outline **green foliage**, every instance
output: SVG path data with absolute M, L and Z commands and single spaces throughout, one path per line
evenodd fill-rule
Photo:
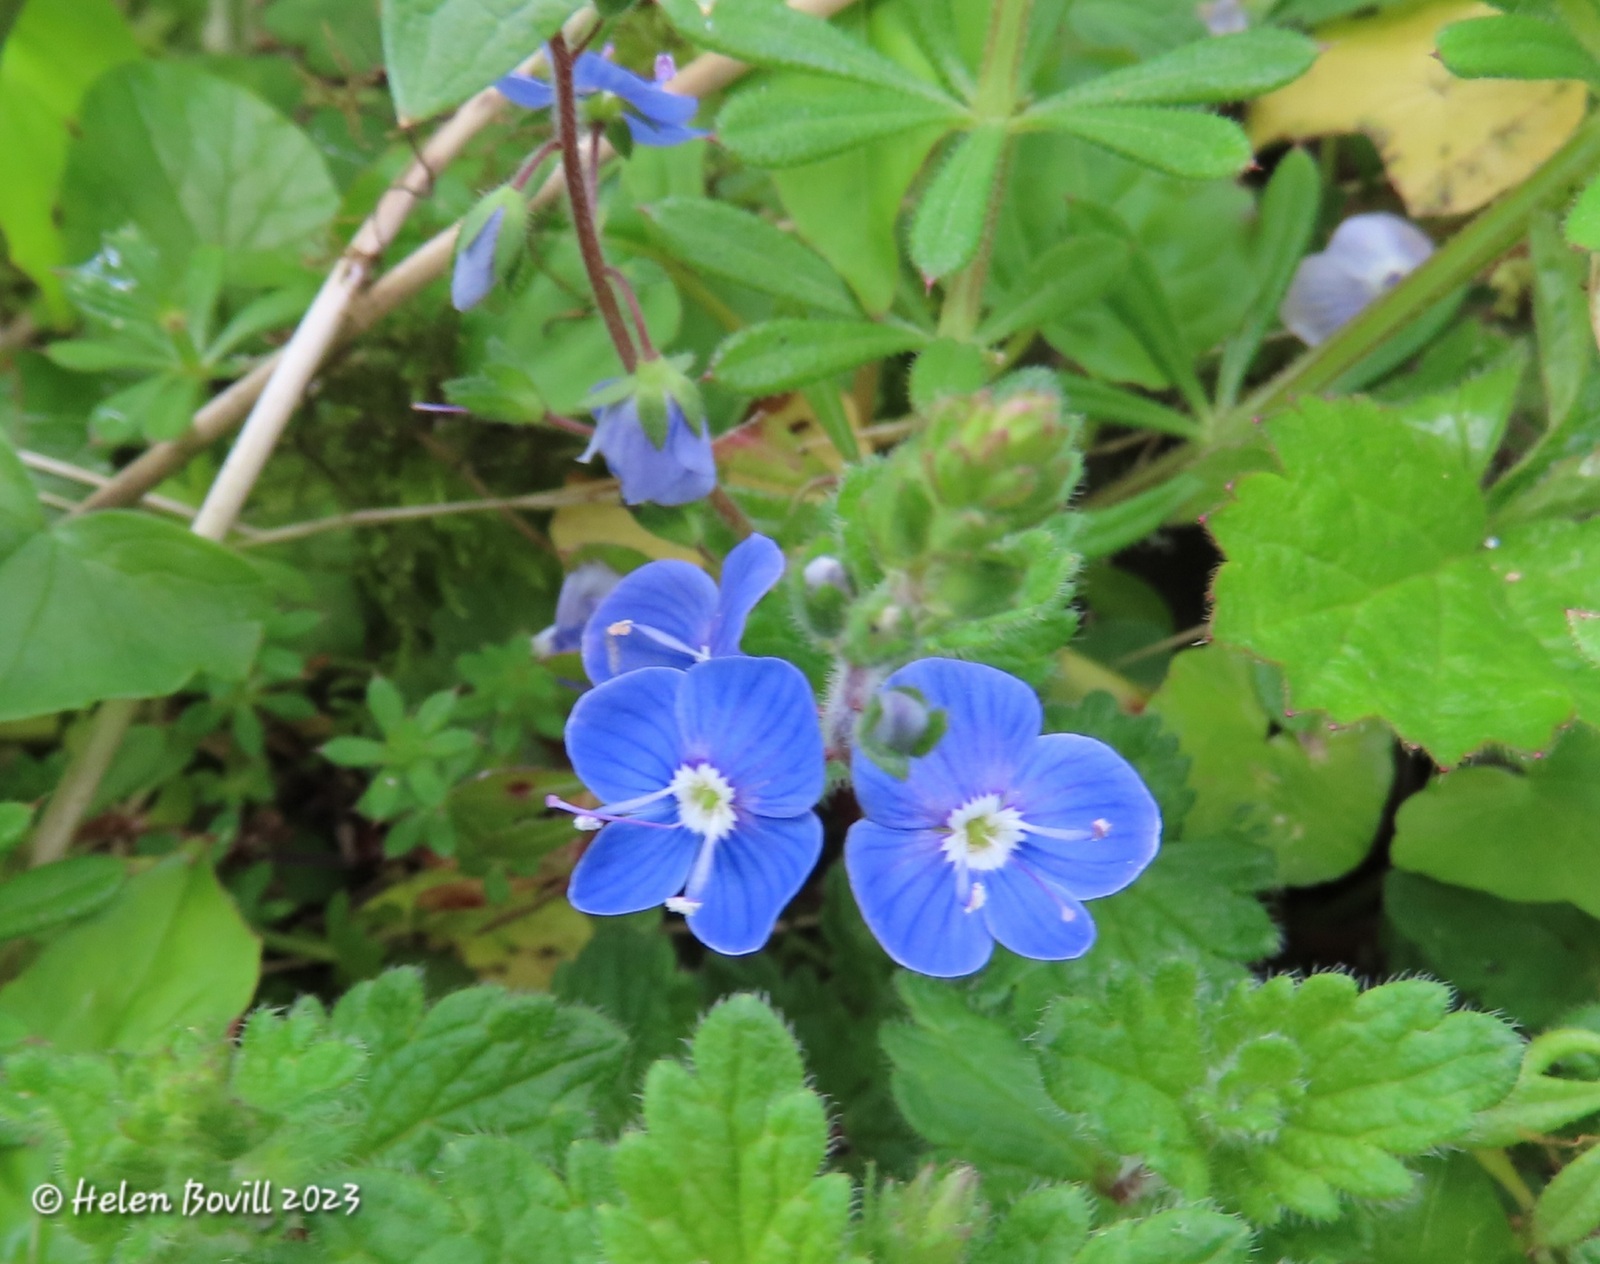
M 1498 1102 L 1509 1086 L 1518 1042 L 1499 1020 L 1476 1013 L 1448 1013 L 1448 992 L 1422 980 L 1387 984 L 1361 993 L 1352 979 L 1338 974 L 1315 975 L 1299 985 L 1283 976 L 1261 985 L 1243 983 L 1215 998 L 1197 990 L 1194 968 L 1172 962 L 1145 979 L 1127 973 L 1110 983 L 1103 998 L 1065 997 L 1046 1012 L 1040 1038 L 1045 1079 L 1053 1099 L 1113 1153 L 1140 1153 L 1153 1171 L 1191 1197 L 1211 1196 L 1267 1225 L 1289 1212 L 1324 1221 L 1338 1216 L 1342 1194 L 1380 1200 L 1401 1197 L 1413 1187 L 1413 1176 L 1401 1160 L 1465 1138 L 1475 1111 Z
M 100 856 L 69 857 L 16 875 L 0 884 L 0 940 L 35 935 L 97 912 L 115 897 L 125 881 L 125 866 L 115 858 Z
M 818 1176 L 826 1152 L 827 1124 L 821 1100 L 806 1088 L 798 1048 L 775 1015 L 754 998 L 740 996 L 715 1007 L 697 1030 L 692 1047 L 693 1068 L 670 1062 L 657 1063 L 645 1080 L 642 1130 L 623 1135 L 611 1160 L 621 1204 L 601 1210 L 600 1223 L 606 1254 L 618 1264 L 648 1261 L 718 1264 L 774 1264 L 837 1260 L 851 1204 L 849 1182 L 838 1174 Z
M 1508 13 L 1497 16 L 1455 23 L 1445 28 L 1439 35 L 1439 56 L 1451 73 L 1462 78 L 1555 79 L 1600 80 L 1600 66 L 1569 31 L 1558 24 L 1530 14 Z
M 1600 807 L 1600 733 L 1584 724 L 1566 730 L 1548 756 L 1509 767 L 1478 766 L 1458 769 L 1405 802 L 1397 816 L 1393 858 L 1399 868 L 1511 900 L 1551 902 L 1568 899 L 1593 917 L 1600 917 L 1600 871 L 1594 870 L 1593 825 Z M 1508 838 L 1521 839 L 1514 852 L 1505 847 Z M 1529 821 L 1540 822 L 1536 830 L 1526 828 Z
M 209 863 L 178 854 L 128 881 L 100 913 L 52 938 L 28 967 L 0 989 L 0 1018 L 69 1052 L 114 1049 L 143 1051 L 164 1045 L 172 1031 L 192 1028 L 215 1037 L 248 1006 L 258 980 L 260 945 L 221 888 Z
M 1239 482 L 1235 499 L 1210 524 L 1229 559 L 1216 579 L 1216 635 L 1282 664 L 1294 707 L 1324 709 L 1339 724 L 1381 715 L 1405 740 L 1422 744 L 1441 762 L 1453 763 L 1491 741 L 1531 750 L 1547 744 L 1556 725 L 1600 708 L 1600 676 L 1579 659 L 1565 624 L 1564 609 L 1594 605 L 1600 541 L 1593 522 L 1540 521 L 1495 532 L 1470 471 L 1445 442 L 1374 404 L 1305 403 L 1269 428 L 1284 473 L 1256 473 Z M 1413 544 L 1402 551 L 1389 546 L 1402 537 Z
M 557 30 L 577 6 L 565 0 L 496 0 L 492 4 L 464 3 L 460 0 L 383 0 L 381 7 L 384 60 L 397 114 L 403 126 L 415 123 L 463 101 L 509 71 Z

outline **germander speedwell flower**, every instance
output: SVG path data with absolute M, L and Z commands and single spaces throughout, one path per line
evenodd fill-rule
M 1358 214 L 1338 224 L 1324 251 L 1308 255 L 1300 263 L 1279 312 L 1286 327 L 1309 346 L 1320 344 L 1422 264 L 1433 252 L 1433 243 L 1419 228 L 1400 216 L 1382 212 Z
M 1081 901 L 1115 893 L 1133 881 L 1157 853 L 1161 826 L 1158 806 L 1133 768 L 1106 744 L 1078 734 L 1039 735 L 1043 716 L 1035 693 L 1021 681 L 985 665 L 928 658 L 892 674 L 885 687 L 915 689 L 948 719 L 945 734 L 929 754 L 910 760 L 907 778 L 898 780 L 857 749 L 851 771 L 865 819 L 851 826 L 844 851 L 849 880 L 866 922 L 892 958 L 905 967 L 940 978 L 966 975 L 985 965 L 996 941 L 1022 956 L 1053 961 L 1080 956 L 1093 944 L 1094 923 Z
M 596 608 L 581 638 L 584 669 L 595 684 L 645 667 L 687 668 L 709 659 L 739 654 L 746 620 L 757 603 L 777 583 L 784 570 L 783 552 L 768 538 L 756 533 L 732 549 L 724 561 L 720 586 L 695 565 L 672 559 L 648 563 L 624 577 Z
M 578 651 L 581 647 L 583 633 L 590 619 L 604 597 L 616 587 L 621 577 L 603 562 L 589 561 L 575 568 L 562 582 L 557 601 L 554 623 L 534 636 L 532 646 L 535 653 L 541 657 Z
M 635 144 L 664 147 L 703 137 L 709 133 L 687 126 L 699 107 L 697 98 L 667 91 L 663 85 L 677 73 L 670 55 L 657 57 L 654 83 L 630 72 L 593 53 L 582 53 L 573 65 L 573 89 L 578 98 L 607 93 L 625 103 L 622 117 Z M 549 82 L 514 73 L 498 80 L 494 86 L 510 101 L 526 109 L 539 110 L 551 107 L 555 95 Z
M 578 813 L 580 827 L 600 829 L 573 872 L 568 897 L 578 910 L 596 915 L 625 914 L 661 905 L 687 916 L 689 928 L 708 947 L 731 956 L 753 952 L 766 942 L 783 907 L 796 895 L 820 856 L 822 825 L 812 809 L 824 789 L 824 754 L 813 694 L 802 672 L 782 659 L 738 657 L 701 662 L 685 671 L 648 667 L 603 683 L 578 700 L 567 726 L 566 744 L 575 772 L 604 805 L 587 811 L 551 798 L 550 804 Z

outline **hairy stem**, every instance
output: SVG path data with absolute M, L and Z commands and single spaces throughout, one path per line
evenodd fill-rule
M 550 48 L 557 126 L 567 193 L 576 239 L 598 310 L 625 370 L 630 374 L 635 370 L 639 358 L 607 275 L 607 266 L 600 241 L 595 216 L 596 210 L 583 169 L 573 78 L 573 57 L 564 37 L 558 34 L 550 40 Z

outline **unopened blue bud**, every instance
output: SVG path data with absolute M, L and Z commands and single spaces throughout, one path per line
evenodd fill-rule
M 880 715 L 872 733 L 872 740 L 881 747 L 903 754 L 908 754 L 915 750 L 927 734 L 930 718 L 928 708 L 910 694 L 900 690 L 888 689 L 879 694 Z

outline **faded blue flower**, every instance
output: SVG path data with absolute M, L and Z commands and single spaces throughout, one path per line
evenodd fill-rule
M 706 497 L 716 487 L 716 466 L 709 429 L 702 423 L 698 429 L 689 423 L 676 400 L 666 399 L 667 426 L 664 445 L 657 447 L 640 422 L 637 399 L 631 397 L 595 408 L 596 429 L 587 450 L 578 459 L 588 462 L 597 454 L 603 455 L 612 474 L 619 479 L 624 502 L 631 505 L 649 502 L 669 506 L 689 503 Z
M 616 587 L 620 579 L 616 572 L 602 562 L 590 561 L 579 566 L 564 578 L 558 597 L 554 624 L 537 634 L 533 639 L 533 651 L 541 657 L 578 651 L 581 647 L 584 629 L 601 601 Z
M 708 132 L 688 126 L 700 105 L 696 98 L 666 91 L 663 85 L 677 73 L 670 57 L 657 57 L 654 82 L 644 79 L 591 52 L 579 55 L 573 67 L 574 92 L 579 98 L 607 92 L 626 103 L 623 118 L 635 143 L 648 146 L 665 147 L 704 137 Z M 494 86 L 512 103 L 533 110 L 547 109 L 554 103 L 554 90 L 548 82 L 517 73 L 500 78 Z
M 552 798 L 549 804 L 577 813 L 579 828 L 600 829 L 572 872 L 568 898 L 582 912 L 598 915 L 626 914 L 661 905 L 685 915 L 691 932 L 713 950 L 735 956 L 763 947 L 780 912 L 800 889 L 821 855 L 822 825 L 812 810 L 824 788 L 824 754 L 814 698 L 803 673 L 782 659 L 737 657 L 701 662 L 684 671 L 650 667 L 607 681 L 578 699 L 567 725 L 566 745 L 577 775 L 604 806 L 585 810 Z
M 1105 743 L 1075 734 L 1040 735 L 1042 712 L 1034 692 L 1016 678 L 984 665 L 927 658 L 893 673 L 886 687 L 914 688 L 947 715 L 948 730 L 930 753 L 910 761 L 907 779 L 898 780 L 857 749 L 852 766 L 855 791 L 866 817 L 850 828 L 844 855 L 850 882 L 866 922 L 892 958 L 907 968 L 942 978 L 970 974 L 988 962 L 995 940 L 1021 956 L 1051 961 L 1078 957 L 1093 945 L 1095 925 L 1081 901 L 1111 894 L 1132 883 L 1158 851 L 1161 826 L 1158 806 L 1133 768 Z
M 486 297 L 494 286 L 496 246 L 505 220 L 504 208 L 496 208 L 474 236 L 456 253 L 451 280 L 451 303 L 457 311 L 465 312 L 474 307 Z
M 667 667 L 682 670 L 709 659 L 738 655 L 748 614 L 781 578 L 785 564 L 781 549 L 770 539 L 756 533 L 735 547 L 724 561 L 720 587 L 696 565 L 673 559 L 651 562 L 625 576 L 598 605 L 582 637 L 583 663 L 590 678 L 595 684 L 647 667 Z
M 1326 249 L 1301 260 L 1279 312 L 1286 327 L 1309 346 L 1319 345 L 1379 297 L 1390 290 L 1430 256 L 1434 248 L 1430 238 L 1406 219 L 1389 213 L 1375 212 L 1348 217 L 1334 230 Z
M 1250 16 L 1241 0 L 1205 0 L 1196 6 L 1197 16 L 1212 36 L 1222 36 L 1241 33 L 1250 28 Z

